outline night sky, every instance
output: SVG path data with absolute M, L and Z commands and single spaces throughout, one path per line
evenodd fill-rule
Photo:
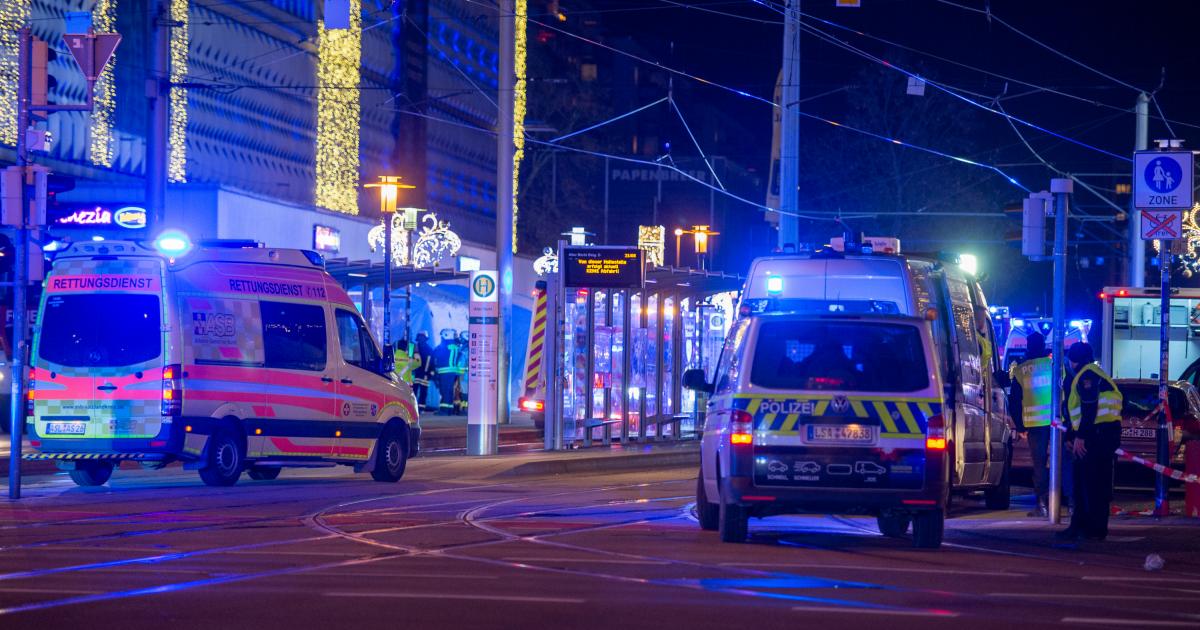
M 811 0 L 802 5 L 805 23 L 873 55 L 960 90 L 971 99 L 993 106 L 993 98 L 1010 114 L 1095 148 L 1082 147 L 1045 131 L 1018 126 L 1033 149 L 1056 168 L 1073 173 L 1128 173 L 1130 164 L 1105 152 L 1127 157 L 1133 150 L 1135 119 L 1132 112 L 1139 90 L 1153 91 L 1176 136 L 1193 141 L 1184 146 L 1199 148 L 1200 112 L 1197 55 L 1183 27 L 1200 17 L 1200 5 L 1182 0 L 1155 3 L 1064 1 L 984 2 L 980 0 L 862 0 L 861 8 L 837 8 L 832 0 Z M 631 36 L 655 61 L 770 100 L 781 60 L 782 14 L 753 1 L 605 0 L 587 8 L 601 18 L 610 36 Z M 1038 162 L 1005 119 L 927 86 L 925 97 L 957 122 L 943 129 L 923 129 L 919 122 L 885 129 L 910 142 L 997 166 L 1031 190 L 1047 189 L 1053 172 Z M 839 121 L 848 120 L 871 85 L 862 86 L 863 76 L 895 74 L 881 65 L 806 33 L 802 35 L 801 99 L 804 112 Z M 990 261 L 992 302 L 1011 303 L 1021 311 L 1041 309 L 1047 300 L 1049 265 L 1030 265 L 997 236 L 1015 226 L 995 219 L 942 218 L 928 222 L 943 234 L 972 235 Z M 681 77 L 676 77 L 676 93 L 683 107 L 690 101 L 715 107 L 744 132 L 720 136 L 705 150 L 730 157 L 751 168 L 766 169 L 770 160 L 771 106 Z M 1078 303 L 1106 284 L 1120 282 L 1121 236 L 1127 224 L 1110 221 L 1073 230 L 1072 297 Z M 1000 177 L 945 158 L 918 156 L 912 170 L 940 169 L 948 181 L 971 180 L 972 195 L 956 207 L 956 199 L 931 199 L 949 209 L 999 213 L 1026 194 Z M 889 144 L 806 119 L 800 131 L 807 155 L 801 174 L 821 174 L 821 148 L 851 141 L 864 152 L 895 150 Z M 1084 193 L 1074 196 L 1078 210 L 1111 218 L 1117 212 L 1103 201 Z M 1127 207 L 1129 198 L 1112 195 L 1113 186 L 1130 178 L 1122 175 L 1087 179 L 1117 204 Z M 801 187 L 801 206 L 816 209 L 826 190 L 811 181 Z M 1150 140 L 1171 136 L 1152 102 Z M 816 222 L 803 225 L 817 239 L 839 232 L 835 224 Z M 888 224 L 866 221 L 865 229 L 908 229 L 913 223 L 898 219 Z M 1040 42 L 1096 70 L 1089 70 L 1036 43 Z M 1026 34 L 1028 39 L 1001 24 L 1000 19 Z M 996 20 L 982 12 L 989 4 Z M 993 234 L 990 241 L 976 237 L 982 233 Z M 943 244 L 932 240 L 927 250 Z

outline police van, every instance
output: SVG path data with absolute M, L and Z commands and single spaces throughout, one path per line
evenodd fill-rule
M 684 373 L 685 386 L 710 392 L 697 493 L 697 510 L 704 529 L 720 529 L 722 540 L 736 542 L 746 539 L 748 518 L 803 511 L 875 514 L 882 533 L 903 537 L 912 523 L 914 545 L 939 547 L 950 494 L 982 491 L 988 508 L 1008 509 L 1012 430 L 1004 404 L 1003 377 L 992 344 L 990 318 L 977 282 L 951 262 L 904 256 L 830 253 L 807 256 L 775 256 L 754 261 L 739 306 L 739 319 L 731 329 L 711 384 L 699 370 Z
M 29 458 L 55 460 L 79 486 L 103 485 L 120 461 L 136 461 L 154 469 L 179 459 L 210 485 L 233 485 L 245 470 L 253 480 L 275 479 L 283 467 L 349 465 L 382 481 L 398 481 L 409 457 L 418 453 L 420 428 L 414 394 L 394 376 L 390 348 L 382 352 L 347 294 L 327 272 L 320 256 L 309 251 L 268 248 L 248 241 L 217 241 L 194 247 L 181 235 L 167 235 L 150 244 L 117 241 L 75 243 L 58 254 L 46 279 L 35 326 L 29 390 L 29 438 L 35 451 Z

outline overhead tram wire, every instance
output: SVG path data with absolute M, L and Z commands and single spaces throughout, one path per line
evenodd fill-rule
M 528 19 L 529 22 L 641 62 L 704 84 L 764 103 L 776 109 L 779 105 L 768 99 L 695 75 L 596 41 L 539 21 Z M 799 115 L 902 146 L 915 149 L 971 165 L 994 171 L 1004 177 L 1006 181 L 1027 192 L 1031 191 L 1013 177 L 993 165 L 985 164 L 939 151 L 863 130 L 802 111 L 797 111 Z M 465 0 L 469 3 L 483 5 L 479 0 Z M 779 210 L 766 208 L 775 212 Z
M 930 86 L 980 109 L 1017 122 L 1047 134 L 1058 137 L 1077 145 L 1131 163 L 1131 158 L 1088 144 L 1018 117 L 1012 116 L 964 96 L 961 92 L 971 93 L 976 96 L 986 96 L 958 88 L 952 88 L 940 82 L 924 77 L 900 67 L 893 63 L 876 56 L 810 25 L 801 22 L 801 28 L 825 42 L 897 71 L 907 76 L 924 82 Z

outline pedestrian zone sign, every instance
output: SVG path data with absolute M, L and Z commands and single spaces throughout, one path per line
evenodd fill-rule
M 1169 240 L 1181 238 L 1182 234 L 1182 210 L 1141 210 L 1141 235 L 1143 240 Z
M 1193 204 L 1193 154 L 1189 151 L 1148 151 L 1135 153 L 1133 178 L 1134 196 L 1134 207 L 1139 210 L 1156 209 L 1190 209 Z

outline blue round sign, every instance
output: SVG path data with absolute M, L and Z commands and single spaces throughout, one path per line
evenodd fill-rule
M 1158 157 L 1151 160 L 1147 165 L 1143 174 L 1145 182 L 1153 192 L 1163 194 L 1172 192 L 1180 185 L 1182 178 L 1182 169 L 1177 161 L 1163 157 Z

